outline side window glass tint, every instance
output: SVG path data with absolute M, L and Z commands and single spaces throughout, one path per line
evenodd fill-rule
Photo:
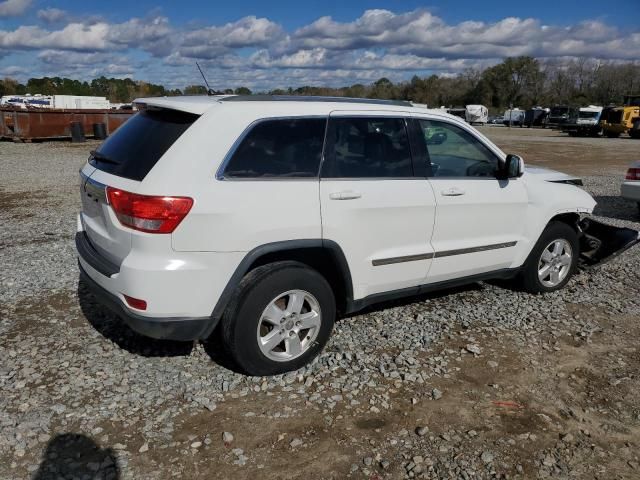
M 326 177 L 343 178 L 384 178 L 413 177 L 413 171 L 408 136 L 404 119 L 400 118 L 388 118 L 339 118 L 331 119 L 330 133 L 333 137 L 328 145 L 333 144 L 334 148 L 327 170 L 322 174 Z
M 425 120 L 420 120 L 420 125 L 427 147 L 431 164 L 431 169 L 433 177 L 495 177 L 498 167 L 498 157 L 472 134 L 454 125 L 444 122 Z
M 229 161 L 224 173 L 224 177 L 237 178 L 296 177 L 317 177 L 322 153 L 325 131 L 326 119 L 308 119 L 284 119 L 263 121 L 255 125 L 242 141 Z

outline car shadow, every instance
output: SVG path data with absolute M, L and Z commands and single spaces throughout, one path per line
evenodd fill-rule
M 594 215 L 627 221 L 640 222 L 640 216 L 637 204 L 630 200 L 617 196 L 611 196 L 603 195 L 601 196 L 593 196 L 597 203 L 597 204 L 594 210 Z
M 246 374 L 233 360 L 225 348 L 219 326 L 218 326 L 207 340 L 201 342 L 206 353 L 212 361 L 222 367 L 239 374 Z
M 194 346 L 193 342 L 184 342 L 165 340 L 157 340 L 138 334 L 132 330 L 113 313 L 100 303 L 98 301 L 80 276 L 78 283 L 77 295 L 81 310 L 89 323 L 104 337 L 130 353 L 146 357 L 162 357 L 187 356 L 191 354 Z
M 52 480 L 62 478 L 96 478 L 114 480 L 119 480 L 121 476 L 120 468 L 114 451 L 110 448 L 102 448 L 93 440 L 85 435 L 74 433 L 66 433 L 57 435 L 49 441 L 42 457 L 40 465 L 31 480 Z

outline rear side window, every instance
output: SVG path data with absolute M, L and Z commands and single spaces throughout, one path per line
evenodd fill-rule
M 327 143 L 328 157 L 323 170 L 323 178 L 396 178 L 413 177 L 412 161 L 409 141 L 404 118 L 383 118 L 341 118 L 331 119 L 330 123 Z
M 231 157 L 224 172 L 226 178 L 317 177 L 323 148 L 326 124 L 326 119 L 320 118 L 301 118 L 299 119 L 283 119 L 262 121 L 255 125 L 243 139 Z
M 171 110 L 148 110 L 138 113 L 126 122 L 98 148 L 96 152 L 90 159 L 90 164 L 103 171 L 119 176 L 134 180 L 141 181 L 151 170 L 157 162 L 174 143 L 199 117 L 193 114 Z

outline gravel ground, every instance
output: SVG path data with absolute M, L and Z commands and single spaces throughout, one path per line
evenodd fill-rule
M 215 339 L 205 344 L 156 341 L 136 335 L 100 306 L 78 280 L 73 239 L 78 206 L 77 173 L 92 145 L 0 143 L 0 262 L 0 478 L 259 478 L 639 478 L 640 413 L 637 339 L 640 298 L 637 294 L 640 254 L 633 250 L 603 267 L 577 275 L 564 290 L 543 297 L 524 294 L 499 285 L 485 283 L 384 305 L 338 322 L 326 350 L 311 366 L 287 375 L 256 379 L 233 372 Z M 620 174 L 584 176 L 586 187 L 600 202 L 596 214 L 608 222 L 640 229 L 635 205 L 618 198 Z M 593 158 L 594 171 L 602 166 Z

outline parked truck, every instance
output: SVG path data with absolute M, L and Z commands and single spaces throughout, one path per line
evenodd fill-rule
M 627 133 L 634 138 L 640 137 L 640 135 L 634 127 L 634 123 L 640 116 L 640 95 L 628 95 L 624 97 L 623 106 L 610 109 L 600 122 L 602 129 L 604 135 L 610 138 L 617 138 L 622 134 Z
M 561 126 L 562 131 L 569 134 L 571 136 L 602 136 L 602 127 L 600 124 L 600 118 L 604 107 L 591 105 L 590 106 L 577 108 L 570 111 L 567 123 Z
M 566 105 L 557 105 L 552 107 L 549 114 L 547 124 L 550 128 L 556 127 L 560 127 L 568 122 L 570 111 L 570 107 Z

